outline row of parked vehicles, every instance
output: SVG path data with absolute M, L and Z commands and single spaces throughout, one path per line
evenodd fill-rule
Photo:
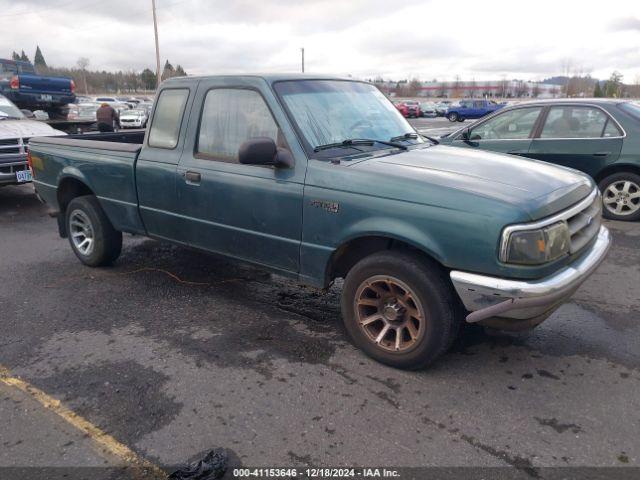
M 413 100 L 406 100 L 393 103 L 400 112 L 405 118 L 432 117 L 445 117 L 452 122 L 462 122 L 468 119 L 477 119 L 494 112 L 499 109 L 504 107 L 507 103 L 498 103 L 494 101 L 486 99 L 464 99 L 454 103 L 448 100 L 437 102 L 420 102 Z
M 153 101 L 148 97 L 141 96 L 131 97 L 117 97 L 99 96 L 97 97 L 77 97 L 76 102 L 69 105 L 69 111 L 67 116 L 67 120 L 77 122 L 81 121 L 96 122 L 96 110 L 103 104 L 107 104 L 113 107 L 119 113 L 119 128 L 145 128 L 147 124 L 153 105 Z
M 88 125 L 95 121 L 95 113 L 100 104 L 107 103 L 120 113 L 120 128 L 145 128 L 153 104 L 151 99 L 143 96 L 123 97 L 89 97 L 76 95 L 76 85 L 71 78 L 39 75 L 31 62 L 0 59 L 0 95 L 18 107 L 26 116 L 34 119 L 55 122 L 59 128 L 66 122 L 78 126 L 84 123 Z

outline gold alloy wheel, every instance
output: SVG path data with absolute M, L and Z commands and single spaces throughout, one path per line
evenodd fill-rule
M 403 352 L 411 349 L 424 335 L 426 319 L 423 307 L 414 292 L 403 282 L 396 278 L 384 275 L 378 275 L 369 278 L 360 285 L 356 293 L 354 304 L 357 322 L 369 340 L 384 350 L 391 352 Z

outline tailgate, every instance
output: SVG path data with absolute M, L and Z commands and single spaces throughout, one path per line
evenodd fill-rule
M 71 79 L 62 77 L 53 77 L 24 74 L 20 74 L 19 77 L 20 91 L 24 91 L 26 93 L 37 93 L 72 95 L 71 84 Z

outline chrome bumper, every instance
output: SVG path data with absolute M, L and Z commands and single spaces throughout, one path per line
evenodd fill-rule
M 25 160 L 17 159 L 10 162 L 0 163 L 0 185 L 16 183 L 16 172 L 20 170 L 26 170 L 28 163 L 25 158 Z
M 535 319 L 541 321 L 577 290 L 577 289 L 599 265 L 605 257 L 611 243 L 610 232 L 603 225 L 598 232 L 596 240 L 587 253 L 573 263 L 565 267 L 553 275 L 540 280 L 530 281 L 511 280 L 457 271 L 452 271 L 450 275 L 454 286 L 466 309 L 471 312 L 466 318 L 467 322 L 473 323 L 493 318 L 511 319 L 515 321 Z

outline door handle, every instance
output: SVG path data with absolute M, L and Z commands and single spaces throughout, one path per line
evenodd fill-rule
M 593 154 L 593 156 L 600 157 L 604 157 L 609 156 L 611 152 L 597 152 Z
M 184 174 L 184 176 L 186 183 L 191 184 L 200 184 L 201 180 L 201 175 L 199 172 L 187 171 Z

